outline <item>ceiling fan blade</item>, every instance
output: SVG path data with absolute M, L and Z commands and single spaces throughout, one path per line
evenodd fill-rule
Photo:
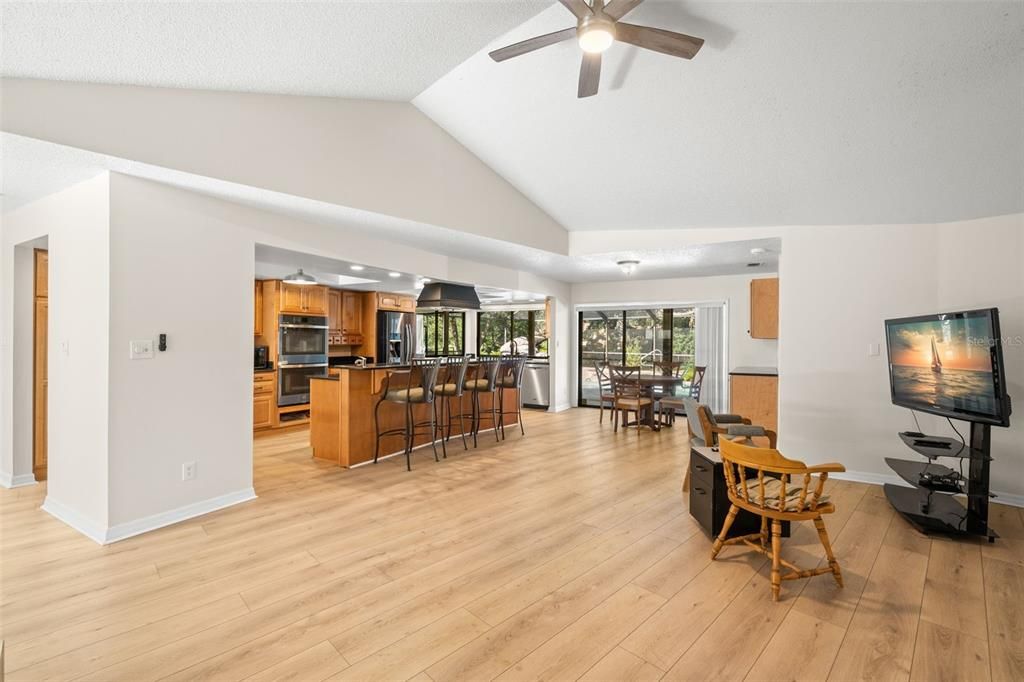
M 669 31 L 650 27 L 635 25 L 623 22 L 617 22 L 615 26 L 615 39 L 643 48 L 686 59 L 692 59 L 704 43 L 703 39 Z
M 578 87 L 578 98 L 583 98 L 592 96 L 597 94 L 599 87 L 601 64 L 601 53 L 584 53 L 582 61 Z
M 494 61 L 499 62 L 514 57 L 572 38 L 576 37 L 577 33 L 576 27 L 571 27 L 563 30 L 535 37 L 493 51 L 488 54 Z
M 604 9 L 604 13 L 615 20 L 619 20 L 639 5 L 644 0 L 611 0 Z
M 575 15 L 579 20 L 592 15 L 593 13 L 589 5 L 583 0 L 559 0 L 559 2 Z

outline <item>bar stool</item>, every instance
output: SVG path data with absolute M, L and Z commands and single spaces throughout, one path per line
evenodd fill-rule
M 490 393 L 492 397 L 490 418 L 494 427 L 496 442 L 499 442 L 497 411 L 497 399 L 494 395 L 497 383 L 497 376 L 500 364 L 500 357 L 490 357 L 480 356 L 473 367 L 473 377 L 466 380 L 464 384 L 465 390 L 470 391 L 472 396 L 472 419 L 474 447 L 478 446 L 478 435 L 482 418 L 480 400 L 480 395 L 484 393 Z
M 405 441 L 404 453 L 407 461 L 407 470 L 411 470 L 411 452 L 413 448 L 414 439 L 417 434 L 417 427 L 428 426 L 435 460 L 439 461 L 436 445 L 436 426 L 433 407 L 435 389 L 440 360 L 437 358 L 413 359 L 410 369 L 388 371 L 374 410 L 375 446 L 374 464 L 378 461 L 381 438 L 391 435 L 403 434 Z M 380 431 L 379 422 L 379 412 L 381 405 L 386 402 L 404 406 L 405 420 L 403 428 Z M 429 420 L 417 423 L 414 418 L 413 405 L 428 404 Z
M 443 377 L 435 387 L 435 395 L 438 399 L 435 404 L 435 410 L 439 410 L 439 417 L 435 418 L 442 432 L 441 440 L 443 455 L 446 459 L 446 441 L 450 439 L 453 421 L 451 402 L 458 398 L 460 427 L 464 448 L 468 450 L 462 404 L 462 397 L 464 393 L 466 373 L 468 366 L 468 356 L 461 357 L 450 357 L 443 368 Z
M 502 366 L 498 383 L 498 392 L 501 439 L 505 440 L 504 416 L 515 414 L 523 436 L 525 434 L 522 418 L 522 384 L 525 365 L 527 360 L 526 356 L 513 356 L 502 360 Z M 516 390 L 516 406 L 515 410 L 505 412 L 504 401 L 505 389 Z

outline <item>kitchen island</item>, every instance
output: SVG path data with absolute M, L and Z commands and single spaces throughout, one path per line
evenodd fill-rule
M 310 443 L 316 458 L 334 462 L 343 467 L 350 467 L 373 460 L 375 444 L 374 409 L 380 397 L 381 388 L 389 371 L 411 369 L 405 365 L 332 366 L 327 377 L 312 377 L 310 381 Z M 405 406 L 385 401 L 379 409 L 380 430 L 401 429 L 405 422 Z M 492 402 L 498 395 L 483 393 L 479 396 L 484 429 L 478 438 L 493 438 L 489 416 Z M 397 434 L 381 439 L 380 457 L 404 452 L 404 436 Z M 452 438 L 447 445 L 462 450 L 459 414 L 459 402 L 456 398 L 453 404 Z M 461 400 L 468 435 L 472 428 L 470 416 L 473 395 L 466 391 Z M 415 422 L 428 421 L 433 405 L 417 404 L 412 406 Z M 498 389 L 504 392 L 505 410 L 513 411 L 517 395 L 514 389 Z M 424 433 L 414 438 L 414 448 L 431 443 L 428 434 Z M 517 423 L 515 413 L 502 418 L 506 428 Z M 469 373 L 474 372 L 471 361 Z

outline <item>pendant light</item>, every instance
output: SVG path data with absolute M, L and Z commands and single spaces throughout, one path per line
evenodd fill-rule
M 299 285 L 313 285 L 317 283 L 316 279 L 313 277 L 304 273 L 302 268 L 299 268 L 297 273 L 294 273 L 284 278 L 283 282 L 288 284 Z

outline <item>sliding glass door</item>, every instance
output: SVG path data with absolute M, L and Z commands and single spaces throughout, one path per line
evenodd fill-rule
M 579 312 L 578 361 L 578 405 L 598 406 L 600 390 L 595 363 L 608 362 L 616 365 L 639 366 L 646 371 L 652 371 L 654 362 L 671 360 L 692 366 L 694 357 L 694 308 L 652 308 L 585 310 Z

